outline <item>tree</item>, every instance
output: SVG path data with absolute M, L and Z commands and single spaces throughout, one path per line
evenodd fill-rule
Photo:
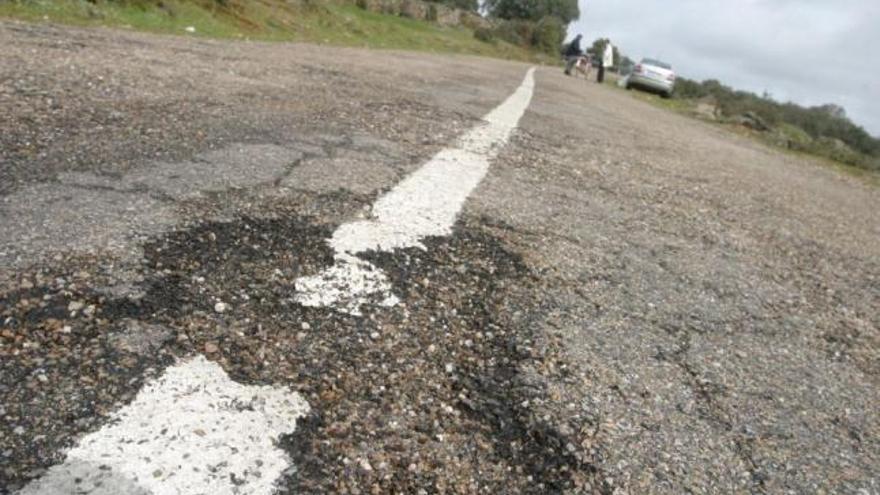
M 532 35 L 531 45 L 546 53 L 552 54 L 556 54 L 565 36 L 565 30 L 561 21 L 557 18 L 553 16 L 546 16 L 539 20 L 535 25 Z
M 430 2 L 443 4 L 452 7 L 469 11 L 477 12 L 479 8 L 478 0 L 427 0 Z
M 538 2 L 540 7 L 537 13 L 542 17 L 555 17 L 561 21 L 565 26 L 571 22 L 578 19 L 580 14 L 579 8 L 577 0 L 544 0 Z
M 596 58 L 602 59 L 607 44 L 611 43 L 609 38 L 599 38 L 594 41 L 591 47 L 586 51 Z M 619 68 L 620 67 L 621 55 L 617 46 L 612 45 L 613 61 L 612 65 Z
M 557 17 L 565 26 L 579 17 L 579 10 L 577 0 L 486 0 L 486 8 L 490 15 L 498 18 L 510 20 L 525 20 L 537 22 L 546 17 Z
M 848 118 L 845 109 L 839 105 L 831 103 L 815 107 L 819 110 L 824 112 L 830 116 L 835 118 L 842 119 Z
M 634 61 L 626 55 L 618 54 L 620 58 L 618 69 L 621 74 L 627 74 L 631 73 L 635 65 Z

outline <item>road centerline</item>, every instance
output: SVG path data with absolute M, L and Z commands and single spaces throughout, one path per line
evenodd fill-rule
M 245 385 L 232 381 L 221 367 L 202 356 L 197 356 L 167 368 L 161 376 L 147 383 L 132 402 L 112 414 L 111 421 L 99 430 L 85 436 L 67 454 L 64 462 L 49 469 L 47 473 L 24 488 L 18 495 L 45 495 L 65 493 L 168 495 L 195 493 L 264 495 L 275 491 L 275 482 L 291 464 L 287 454 L 275 444 L 279 437 L 294 430 L 298 419 L 308 413 L 310 407 L 301 396 L 285 387 Z
M 297 303 L 313 307 L 334 307 L 340 311 L 358 315 L 362 305 L 372 303 L 384 306 L 394 306 L 400 301 L 392 292 L 390 282 L 386 274 L 367 261 L 360 259 L 357 254 L 372 250 L 388 252 L 401 248 L 414 247 L 426 248 L 420 241 L 426 237 L 449 235 L 464 202 L 486 174 L 492 161 L 506 143 L 530 103 L 534 88 L 534 68 L 529 68 L 520 86 L 503 102 L 483 117 L 483 122 L 459 138 L 455 146 L 440 151 L 434 157 L 376 201 L 372 209 L 372 218 L 340 225 L 328 242 L 334 251 L 334 265 L 313 276 L 300 277 L 295 281 Z

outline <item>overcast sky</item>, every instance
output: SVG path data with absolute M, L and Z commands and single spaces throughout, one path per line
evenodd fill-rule
M 671 63 L 681 76 L 699 80 L 714 78 L 730 86 L 762 94 L 766 90 L 778 101 L 792 101 L 809 106 L 834 102 L 844 107 L 851 119 L 875 136 L 880 135 L 880 0 L 580 0 L 581 18 L 569 26 L 569 37 L 582 32 L 588 45 L 597 37 L 609 37 L 629 58 L 654 57 Z

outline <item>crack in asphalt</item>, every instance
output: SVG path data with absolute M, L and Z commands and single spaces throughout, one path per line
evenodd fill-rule
M 151 199 L 167 204 L 179 203 L 179 199 L 171 195 L 160 190 L 139 184 L 132 188 L 123 188 L 94 184 L 85 184 L 59 181 L 58 184 L 68 187 L 87 191 L 104 192 L 111 192 L 146 195 Z
M 672 363 L 681 370 L 686 378 L 683 383 L 691 389 L 693 395 L 701 405 L 698 416 L 733 438 L 728 440 L 732 442 L 733 450 L 745 465 L 749 473 L 752 484 L 753 493 L 766 493 L 767 477 L 754 458 L 752 450 L 749 444 L 755 440 L 743 437 L 740 433 L 734 431 L 734 424 L 721 405 L 717 403 L 715 396 L 724 393 L 724 389 L 713 387 L 711 382 L 702 378 L 700 372 L 689 363 L 687 357 L 691 347 L 691 332 L 696 331 L 686 327 L 677 326 L 664 328 L 669 334 L 678 337 L 678 343 L 673 352 L 667 354 L 661 350 L 655 355 L 655 359 Z
M 519 226 L 514 226 L 502 220 L 491 218 L 487 216 L 482 216 L 480 220 L 482 224 L 490 228 L 493 228 L 512 233 L 521 234 L 528 237 L 549 238 L 560 240 L 572 244 L 580 246 L 586 245 L 584 240 L 563 234 L 541 230 L 532 230 Z

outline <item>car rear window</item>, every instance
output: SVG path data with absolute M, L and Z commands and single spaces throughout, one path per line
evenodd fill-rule
M 645 65 L 650 65 L 670 70 L 672 69 L 671 65 L 664 62 L 652 59 L 643 59 L 641 63 Z

